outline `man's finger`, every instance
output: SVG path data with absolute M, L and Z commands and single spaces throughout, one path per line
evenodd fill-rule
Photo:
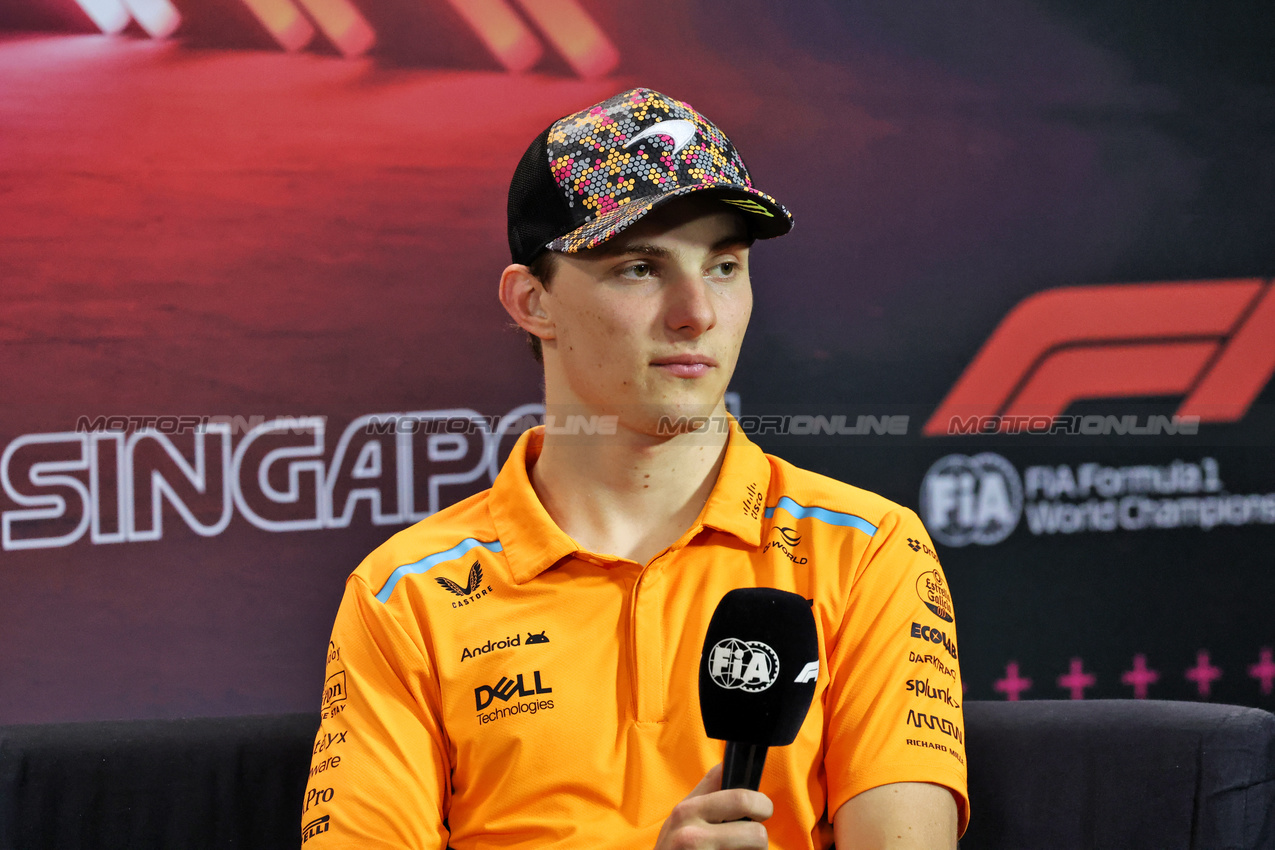
M 757 791 L 746 789 L 728 789 L 705 795 L 700 799 L 695 801 L 698 817 L 709 824 L 720 824 L 738 821 L 744 818 L 755 821 L 764 821 L 773 814 L 773 804 L 767 796 Z
M 705 795 L 720 790 L 721 786 L 723 767 L 722 763 L 719 763 L 710 769 L 685 799 L 689 799 Z

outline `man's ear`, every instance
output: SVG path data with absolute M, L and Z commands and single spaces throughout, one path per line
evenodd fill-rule
M 553 322 L 548 315 L 544 303 L 545 289 L 539 279 L 532 275 L 528 267 L 521 264 L 511 264 L 504 269 L 499 282 L 499 299 L 514 322 L 528 332 L 542 340 L 554 339 L 556 335 Z

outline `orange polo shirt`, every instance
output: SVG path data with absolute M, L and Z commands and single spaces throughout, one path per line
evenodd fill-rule
M 891 782 L 926 781 L 949 787 L 957 797 L 962 832 L 968 819 L 961 684 L 950 595 L 929 538 L 915 513 L 871 493 L 804 470 L 762 452 L 733 424 L 720 475 L 700 516 L 680 539 L 645 565 L 583 550 L 552 521 L 532 489 L 527 472 L 543 445 L 541 428 L 523 434 L 491 489 L 428 517 L 379 546 L 350 576 L 332 633 L 322 711 L 302 820 L 303 848 L 545 848 L 652 847 L 665 817 L 724 753 L 724 743 L 705 737 L 698 700 L 698 664 L 707 624 L 721 596 L 735 587 L 769 586 L 812 598 L 820 645 L 820 669 L 813 704 L 794 744 L 769 751 L 760 789 L 774 801 L 775 815 L 766 823 L 772 847 L 829 847 L 832 817 L 843 803 L 862 791 Z

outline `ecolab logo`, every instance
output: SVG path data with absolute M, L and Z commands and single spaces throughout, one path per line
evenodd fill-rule
M 1069 422 L 1049 422 L 1077 400 L 1176 395 L 1186 396 L 1168 425 L 1170 434 L 1193 422 L 1223 423 L 1240 420 L 1275 372 L 1275 355 L 1268 341 L 1275 337 L 1275 286 L 1258 278 L 1190 282 L 1060 288 L 1032 295 L 1017 305 L 999 324 L 922 429 L 926 436 L 990 433 L 1055 433 L 1059 423 L 1063 433 L 1087 433 L 1083 416 L 1075 431 Z

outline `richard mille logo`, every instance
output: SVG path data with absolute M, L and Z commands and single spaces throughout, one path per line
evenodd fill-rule
M 471 567 L 466 585 L 462 586 L 446 577 L 436 577 L 435 580 L 441 587 L 462 599 L 452 602 L 452 607 L 457 608 L 466 606 L 480 599 L 492 591 L 491 585 L 483 586 L 483 571 L 479 562 L 475 561 Z

